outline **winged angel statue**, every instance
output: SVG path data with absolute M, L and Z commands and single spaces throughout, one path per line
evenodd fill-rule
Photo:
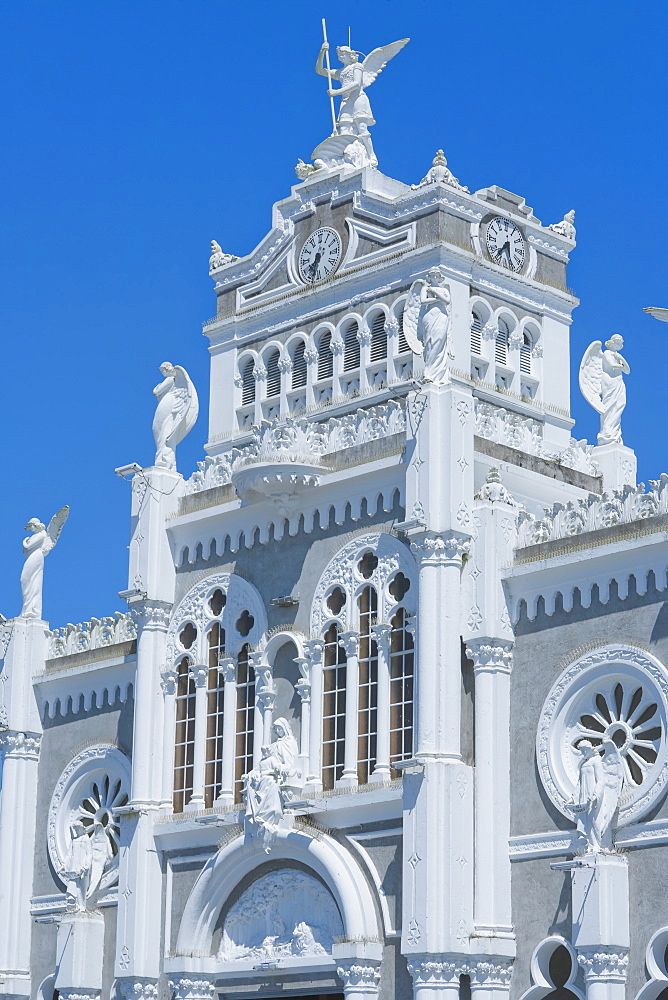
M 155 466 L 176 471 L 175 447 L 182 441 L 192 428 L 197 418 L 199 405 L 196 389 L 184 368 L 164 361 L 159 369 L 164 379 L 153 391 L 159 402 L 154 417 L 152 428 L 156 446 Z
M 588 850 L 595 852 L 614 850 L 613 836 L 623 785 L 623 764 L 620 752 L 612 739 L 603 739 L 599 753 L 588 740 L 581 740 L 576 748 L 582 754 L 579 766 L 578 782 L 570 806 L 577 820 L 578 831 L 586 841 Z
M 450 313 L 450 293 L 442 272 L 437 268 L 431 268 L 425 279 L 419 279 L 413 282 L 404 308 L 403 319 L 403 332 L 409 346 L 414 353 L 424 356 L 423 381 L 439 385 L 448 382 L 448 362 L 451 356 L 449 348 Z
M 623 347 L 623 338 L 616 333 L 605 344 L 606 350 L 602 350 L 602 345 L 600 341 L 593 342 L 586 351 L 580 366 L 579 377 L 580 388 L 585 398 L 600 414 L 600 430 L 597 440 L 599 446 L 613 443 L 622 444 L 621 425 L 621 416 L 626 404 L 626 389 L 623 378 L 623 374 L 630 374 L 630 367 L 620 352 Z
M 20 579 L 23 603 L 20 617 L 25 618 L 41 619 L 44 561 L 45 557 L 55 546 L 69 514 L 69 506 L 64 506 L 51 518 L 48 528 L 37 518 L 30 518 L 24 529 L 31 532 L 31 536 L 23 540 L 23 550 L 26 557 Z
M 340 46 L 335 50 L 343 67 L 332 69 L 329 63 L 329 45 L 325 36 L 315 67 L 315 72 L 329 80 L 328 94 L 332 103 L 333 134 L 312 151 L 314 163 L 310 165 L 299 162 L 297 169 L 298 176 L 305 177 L 315 170 L 347 163 L 356 167 L 377 164 L 368 127 L 375 124 L 366 89 L 372 85 L 387 64 L 407 43 L 409 39 L 402 39 L 377 48 L 366 56 L 348 46 Z M 334 113 L 334 96 L 341 98 L 338 116 Z M 338 89 L 332 88 L 332 80 L 341 84 Z

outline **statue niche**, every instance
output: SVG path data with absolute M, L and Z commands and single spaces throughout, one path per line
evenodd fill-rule
M 224 920 L 219 958 L 227 962 L 264 961 L 280 958 L 331 954 L 334 938 L 343 934 L 343 925 L 338 908 L 331 894 L 318 879 L 298 869 L 281 869 L 261 876 L 252 883 L 229 909 Z

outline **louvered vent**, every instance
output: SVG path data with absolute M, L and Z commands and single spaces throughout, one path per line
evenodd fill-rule
M 278 366 L 279 356 L 279 351 L 275 350 L 270 355 L 267 360 L 266 366 L 267 370 L 267 396 L 272 397 L 280 394 L 281 388 L 281 374 Z
M 333 356 L 330 348 L 331 336 L 331 332 L 326 332 L 321 336 L 318 346 L 318 380 L 331 378 L 333 374 Z
M 371 332 L 370 359 L 373 362 L 387 358 L 387 336 L 385 328 L 385 317 L 383 313 L 379 313 L 373 320 Z
M 473 313 L 470 331 L 470 345 L 471 353 L 478 355 L 482 355 L 482 319 L 477 315 Z
M 508 329 L 502 321 L 499 324 L 495 340 L 495 360 L 497 364 L 507 365 L 508 343 Z
M 523 342 L 520 349 L 520 372 L 526 374 L 531 374 L 532 365 L 531 364 L 531 360 L 532 343 L 530 337 L 525 333 L 523 337 Z
M 358 326 L 357 321 L 350 322 L 346 329 L 344 339 L 344 371 L 349 371 L 358 368 L 360 364 L 360 344 L 357 338 Z
M 299 341 L 294 349 L 292 361 L 293 361 L 292 376 L 292 389 L 306 386 L 307 382 L 307 364 L 304 356 L 305 350 L 305 341 Z
M 409 352 L 410 348 L 405 338 L 403 327 L 403 310 L 398 317 L 399 329 L 399 336 L 398 347 L 399 353 L 404 353 Z
M 244 364 L 242 375 L 242 405 L 253 403 L 255 400 L 255 384 L 254 373 L 255 363 L 252 358 Z

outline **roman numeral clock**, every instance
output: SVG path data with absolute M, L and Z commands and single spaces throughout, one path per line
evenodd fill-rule
M 342 248 L 341 239 L 337 231 L 328 227 L 322 227 L 314 232 L 307 238 L 300 251 L 298 256 L 300 276 L 304 282 L 313 284 L 328 277 L 336 270 L 340 260 Z
M 504 218 L 496 217 L 488 223 L 486 233 L 486 245 L 490 258 L 496 263 L 517 272 L 521 270 L 524 264 L 526 256 L 526 247 L 524 238 L 520 230 L 515 224 Z

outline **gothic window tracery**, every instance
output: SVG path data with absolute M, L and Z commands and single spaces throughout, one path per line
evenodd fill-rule
M 333 788 L 339 780 L 350 781 L 350 776 L 359 783 L 390 778 L 393 764 L 412 755 L 413 717 L 413 641 L 409 626 L 415 612 L 414 561 L 406 547 L 391 536 L 378 533 L 356 538 L 337 554 L 325 571 L 316 590 L 312 614 L 312 629 L 324 637 L 323 740 L 322 779 L 324 788 Z M 356 731 L 346 732 L 345 704 L 352 698 L 355 705 Z M 349 744 L 346 758 L 346 740 Z

